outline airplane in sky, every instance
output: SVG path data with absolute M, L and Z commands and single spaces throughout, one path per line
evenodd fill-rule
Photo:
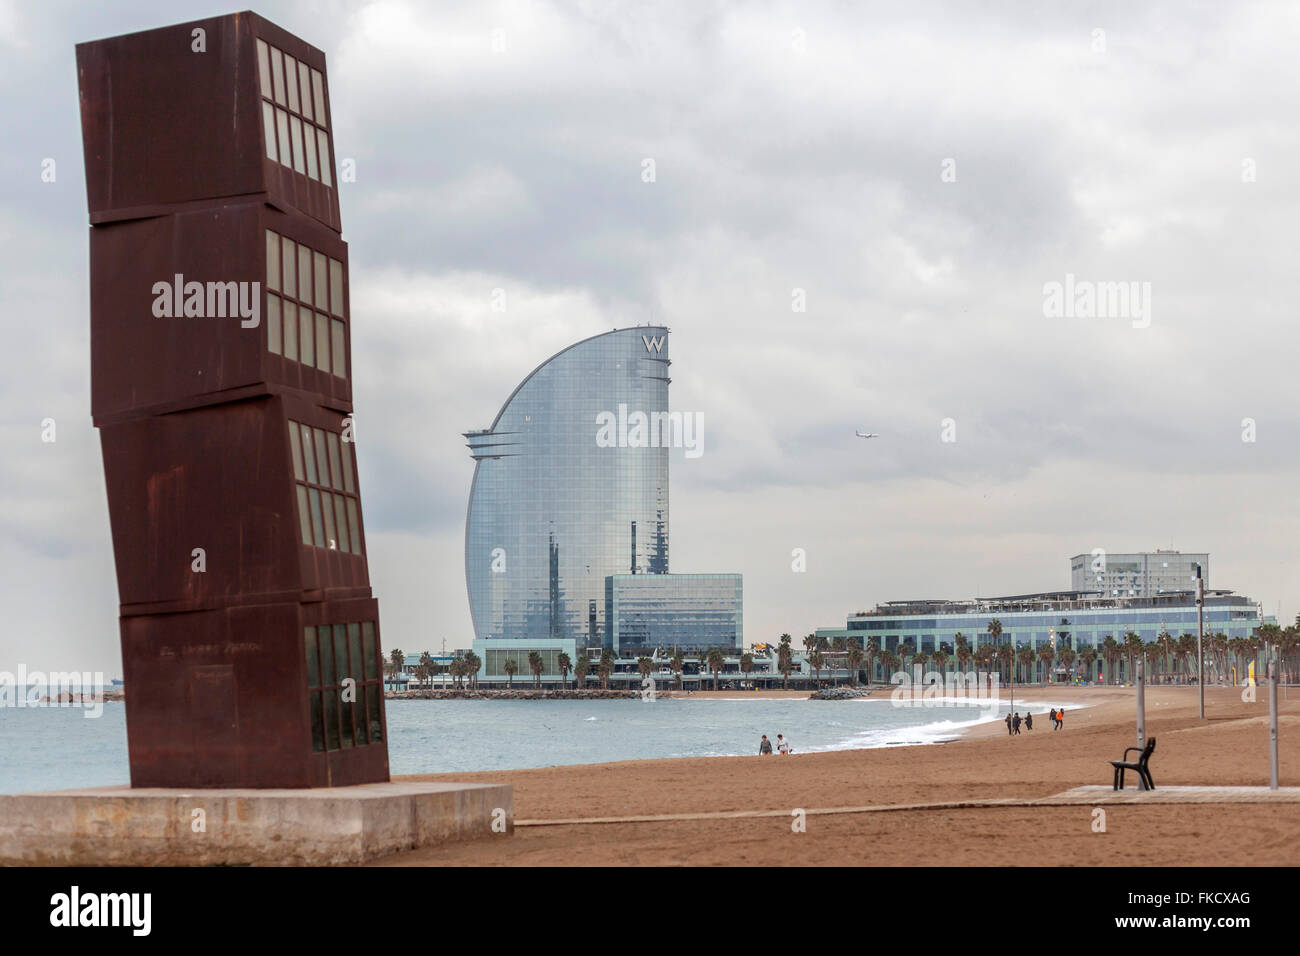
M 855 436 L 862 438 L 868 438 L 881 437 L 876 433 L 871 433 L 865 432 L 861 430 L 855 430 Z

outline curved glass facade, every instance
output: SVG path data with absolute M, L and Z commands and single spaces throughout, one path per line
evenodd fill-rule
M 476 464 L 466 522 L 465 557 L 468 594 L 476 639 L 574 639 L 579 647 L 600 645 L 605 637 L 605 580 L 614 573 L 668 573 L 668 441 L 647 444 L 638 440 L 637 411 L 649 418 L 668 415 L 668 328 L 642 327 L 604 333 L 562 350 L 532 372 L 515 390 L 488 429 L 465 433 Z

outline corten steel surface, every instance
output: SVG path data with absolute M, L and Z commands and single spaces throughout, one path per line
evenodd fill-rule
M 254 38 L 260 38 L 325 74 L 325 54 L 256 14 L 247 12 L 80 44 L 77 53 L 89 211 L 92 224 L 176 213 L 182 206 L 254 200 L 301 212 L 338 231 L 341 227 L 337 191 L 268 159 L 264 147 Z M 192 51 L 192 30 L 204 29 L 206 53 Z M 326 101 L 326 118 L 332 133 L 333 125 Z
M 153 315 L 154 284 L 181 274 L 186 282 L 251 281 L 266 289 L 265 232 L 269 229 L 344 263 L 344 296 L 347 300 L 347 248 L 339 234 L 302 215 L 283 213 L 263 203 L 219 203 L 205 209 L 124 222 L 91 230 L 91 315 L 114 313 L 112 324 L 91 322 L 92 410 L 97 426 L 137 418 L 142 412 L 165 413 L 238 398 L 266 394 L 268 384 L 302 391 L 311 399 L 346 414 L 352 410 L 350 381 L 271 353 L 266 346 L 265 294 L 257 328 L 211 319 L 159 319 Z M 351 368 L 351 349 L 347 349 L 347 368 Z
M 317 476 L 304 475 L 299 425 L 321 430 L 332 453 L 352 410 L 347 261 L 332 173 L 333 141 L 324 53 L 252 13 L 242 13 L 82 44 L 76 47 L 90 221 L 92 414 L 101 438 L 119 591 L 131 780 L 133 787 L 306 787 L 388 781 L 386 716 L 373 680 L 384 673 L 377 604 L 370 591 L 355 455 L 324 456 Z M 331 345 L 339 328 L 345 376 L 276 354 L 268 337 L 267 229 L 342 265 L 342 278 L 304 321 L 325 320 Z M 316 179 L 268 157 L 257 40 L 321 73 L 327 141 Z M 257 325 L 239 315 L 165 318 L 155 314 L 156 284 L 179 276 L 186 282 L 256 284 Z M 299 523 L 300 493 L 340 509 L 323 538 Z M 363 683 L 354 701 L 337 688 L 350 673 Z M 370 657 L 356 633 L 373 625 Z M 308 647 L 322 645 L 309 676 Z M 355 526 L 344 533 L 348 506 L 355 507 Z M 196 29 L 204 31 L 204 52 L 194 51 Z

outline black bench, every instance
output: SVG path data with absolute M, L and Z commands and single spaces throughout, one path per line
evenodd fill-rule
M 1124 790 L 1124 778 L 1125 770 L 1135 770 L 1139 776 L 1139 788 L 1145 790 L 1151 790 L 1155 789 L 1148 766 L 1149 759 L 1155 748 L 1156 738 L 1152 737 L 1147 740 L 1144 748 L 1130 747 L 1125 750 L 1123 760 L 1110 762 L 1115 769 L 1113 790 Z M 1140 755 L 1136 762 L 1130 762 L 1126 760 L 1128 753 L 1140 751 Z

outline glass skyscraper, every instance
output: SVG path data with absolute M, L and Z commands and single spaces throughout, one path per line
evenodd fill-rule
M 607 332 L 574 344 L 541 363 L 511 394 L 488 429 L 464 433 L 476 464 L 467 512 L 465 558 L 468 595 L 476 640 L 573 641 L 576 647 L 602 645 L 606 636 L 606 577 L 616 574 L 668 574 L 669 442 L 646 443 L 640 422 L 668 420 L 669 352 L 667 327 L 638 327 Z M 601 422 L 615 422 L 601 434 Z

